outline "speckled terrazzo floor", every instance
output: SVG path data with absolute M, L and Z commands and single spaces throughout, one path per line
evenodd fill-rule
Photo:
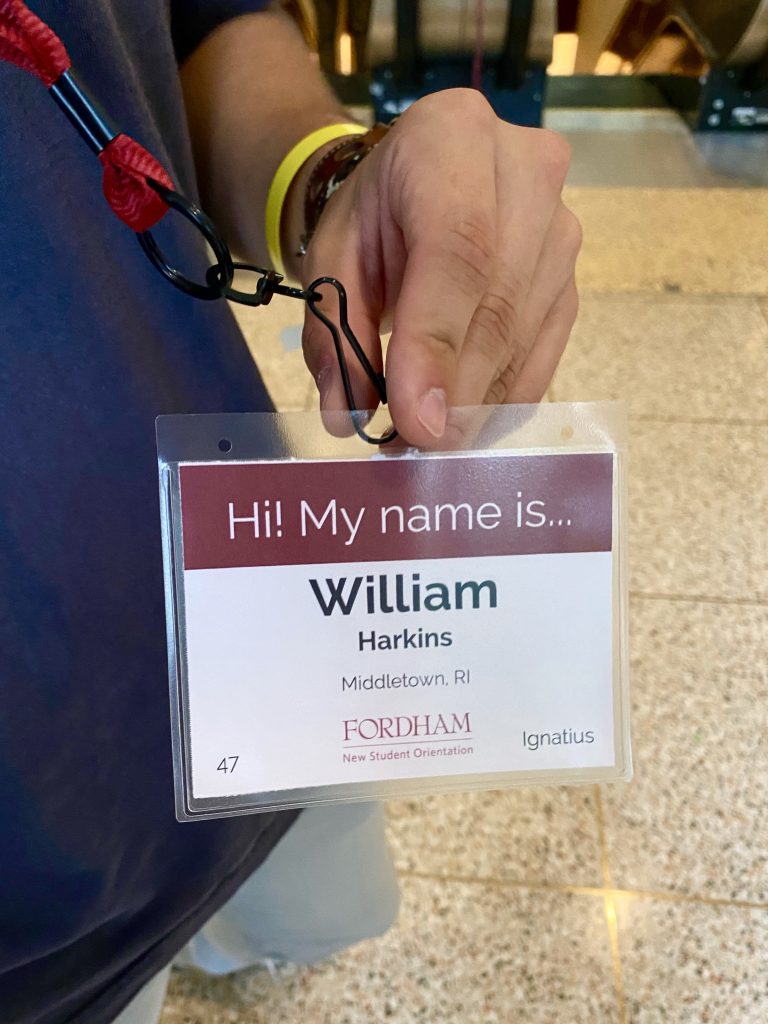
M 274 980 L 263 970 L 215 980 L 191 971 L 174 974 L 161 1024 L 491 1024 L 761 1024 L 768 1019 L 768 580 L 768 192 L 753 189 L 579 189 L 569 195 L 585 226 L 582 313 L 549 397 L 561 401 L 621 396 L 629 404 L 631 429 L 631 627 L 635 777 L 629 785 L 474 794 L 397 802 L 389 806 L 392 845 L 402 877 L 403 907 L 399 923 L 385 938 L 360 945 L 316 969 L 294 970 Z M 242 324 L 280 408 L 309 408 L 316 400 L 298 350 L 294 304 L 276 302 L 267 310 L 246 312 Z

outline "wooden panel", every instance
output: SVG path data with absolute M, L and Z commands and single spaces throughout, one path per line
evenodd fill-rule
M 474 0 L 420 0 L 421 44 L 425 53 L 471 53 L 475 44 Z M 556 31 L 557 11 L 557 0 L 536 0 L 529 44 L 529 55 L 531 59 L 548 63 L 551 58 L 553 37 Z M 370 47 L 371 59 L 374 64 L 391 60 L 394 46 L 393 14 L 394 0 L 374 0 Z M 500 50 L 506 25 L 508 0 L 485 0 L 484 33 L 486 49 L 491 52 Z
M 582 0 L 580 9 L 578 26 L 579 42 L 576 58 L 575 73 L 588 74 L 593 72 L 601 53 L 606 49 L 607 41 L 626 9 L 631 6 L 632 0 Z

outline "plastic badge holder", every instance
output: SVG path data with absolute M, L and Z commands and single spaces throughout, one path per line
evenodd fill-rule
M 331 437 L 317 413 L 167 416 L 157 422 L 164 553 L 176 808 L 183 821 L 335 802 L 389 798 L 429 792 L 622 780 L 631 777 L 627 651 L 626 426 L 620 403 L 453 409 L 444 452 L 368 448 L 356 437 Z

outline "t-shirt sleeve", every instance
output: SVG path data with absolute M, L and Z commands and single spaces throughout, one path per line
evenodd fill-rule
M 180 64 L 216 27 L 240 15 L 262 11 L 270 6 L 270 0 L 171 0 L 171 28 L 177 60 Z

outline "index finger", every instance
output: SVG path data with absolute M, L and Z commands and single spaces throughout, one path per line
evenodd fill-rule
M 455 382 L 458 357 L 470 322 L 490 280 L 496 247 L 496 204 L 494 131 L 470 125 L 461 137 L 454 120 L 444 123 L 440 117 L 428 118 L 404 138 L 395 177 L 399 180 L 391 213 L 402 232 L 407 259 L 401 289 L 395 305 L 387 362 L 388 396 L 394 424 L 411 444 L 425 445 L 442 436 Z M 482 101 L 489 124 L 496 118 Z M 477 99 L 467 105 L 477 114 Z

